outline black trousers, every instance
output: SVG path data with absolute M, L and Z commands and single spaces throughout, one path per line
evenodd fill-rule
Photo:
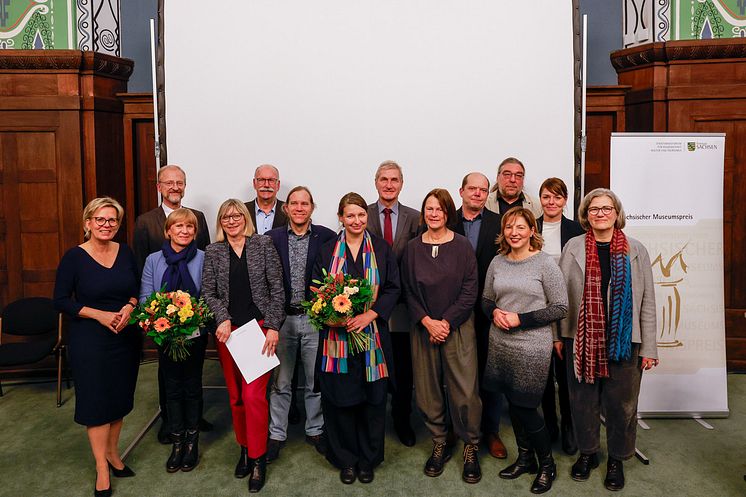
M 391 399 L 392 411 L 392 417 L 397 421 L 408 423 L 412 411 L 413 379 L 410 333 L 394 332 L 389 334 L 392 342 L 394 368 L 395 374 L 395 389 Z
M 170 359 L 163 348 L 159 348 L 159 371 L 163 371 L 163 382 L 168 426 L 171 433 L 175 433 L 187 430 L 196 430 L 202 414 L 203 399 L 202 394 L 202 373 L 207 341 L 207 334 L 192 340 L 187 359 L 177 362 Z
M 358 467 L 364 469 L 372 469 L 379 465 L 384 459 L 384 445 L 386 401 L 378 405 L 364 403 L 348 407 L 338 407 L 327 401 L 322 392 L 322 409 L 324 414 L 325 430 L 327 441 L 327 459 L 338 468 Z
M 639 352 L 639 344 L 632 343 L 631 359 L 624 361 L 609 361 L 609 378 L 597 378 L 593 384 L 577 382 L 573 367 L 574 359 L 574 339 L 563 339 L 569 390 L 569 397 L 578 448 L 582 454 L 594 454 L 600 450 L 600 414 L 605 414 L 606 425 L 607 450 L 610 457 L 623 461 L 633 456 L 635 452 L 638 399 L 642 374 Z
M 555 393 L 556 391 L 559 401 L 560 415 L 563 424 L 571 425 L 572 421 L 570 408 L 565 358 L 561 359 L 553 353 L 548 376 L 546 388 L 542 400 L 542 410 L 547 427 L 558 427 L 558 420 L 556 408 Z M 557 385 L 557 389 L 555 390 L 555 378 Z

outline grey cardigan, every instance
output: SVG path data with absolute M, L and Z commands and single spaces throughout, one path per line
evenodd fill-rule
M 252 296 L 254 302 L 264 317 L 264 327 L 279 331 L 285 317 L 284 305 L 285 299 L 281 262 L 271 239 L 263 235 L 254 235 L 247 238 L 244 246 Z M 229 291 L 229 282 L 230 246 L 228 241 L 209 244 L 206 249 L 202 278 L 202 296 L 214 314 L 217 325 L 232 318 L 228 313 Z
M 639 356 L 650 358 L 657 358 L 656 328 L 657 324 L 656 315 L 655 292 L 651 265 L 649 255 L 645 247 L 637 240 L 627 237 L 630 248 L 630 260 L 632 275 L 633 319 L 632 342 L 640 343 Z M 562 251 L 559 264 L 567 286 L 569 304 L 567 317 L 559 322 L 559 334 L 564 338 L 574 338 L 577 331 L 579 311 L 583 293 L 585 280 L 585 235 L 580 235 L 569 240 Z

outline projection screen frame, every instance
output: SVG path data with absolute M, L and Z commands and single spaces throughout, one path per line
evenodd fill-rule
M 574 152 L 573 185 L 574 198 L 573 218 L 577 218 L 577 208 L 580 203 L 582 193 L 581 189 L 582 127 L 582 100 L 583 80 L 586 76 L 582 74 L 582 24 L 580 10 L 580 0 L 571 0 L 573 31 L 573 56 L 574 66 L 573 70 L 574 86 L 574 128 L 573 132 L 574 140 L 573 148 Z M 165 23 L 164 18 L 165 0 L 158 0 L 157 14 L 158 14 L 156 59 L 157 65 L 156 73 L 158 108 L 158 142 L 160 146 L 159 154 L 160 168 L 168 164 L 166 113 L 165 75 Z

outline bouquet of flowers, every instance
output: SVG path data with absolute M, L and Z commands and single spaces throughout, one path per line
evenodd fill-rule
M 187 292 L 181 291 L 167 292 L 161 291 L 152 293 L 145 302 L 137 306 L 132 313 L 130 319 L 130 324 L 137 323 L 158 346 L 164 346 L 167 353 L 173 361 L 184 361 L 189 355 L 189 348 L 192 336 L 200 328 L 204 327 L 214 316 L 203 299 L 196 299 Z
M 360 332 L 347 332 L 344 327 L 347 319 L 366 311 L 373 300 L 373 291 L 367 279 L 356 279 L 341 273 L 332 275 L 323 270 L 324 277 L 322 281 L 312 280 L 319 287 L 311 287 L 313 298 L 309 301 L 303 301 L 301 304 L 310 318 L 311 324 L 318 330 L 327 327 L 341 328 L 343 332 L 348 333 L 349 350 L 351 354 L 369 350 L 370 346 L 368 335 Z

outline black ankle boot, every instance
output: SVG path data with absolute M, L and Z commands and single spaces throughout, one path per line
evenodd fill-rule
M 181 470 L 187 472 L 192 470 L 198 464 L 199 458 L 199 451 L 198 447 L 199 431 L 195 429 L 196 430 L 187 430 L 185 438 L 184 449 L 184 453 L 181 465 Z
M 539 457 L 539 469 L 537 474 L 530 489 L 531 493 L 538 494 L 545 493 L 551 489 L 553 481 L 556 477 L 556 467 L 551 452 L 550 452 Z
M 538 460 L 539 468 L 536 476 L 530 489 L 531 493 L 538 494 L 545 493 L 551 489 L 553 481 L 556 477 L 556 466 L 552 457 L 551 442 L 550 435 L 545 425 L 540 430 L 533 432 L 527 432 L 527 436 L 535 450 Z
M 607 473 L 604 484 L 608 490 L 616 491 L 624 489 L 625 479 L 623 469 L 623 461 L 609 457 L 607 463 Z
M 462 480 L 468 483 L 474 484 L 479 482 L 481 479 L 481 470 L 478 458 L 478 444 L 465 444 L 464 447 L 463 456 L 464 462 L 462 474 Z
M 166 470 L 170 473 L 174 473 L 180 469 L 182 464 L 184 453 L 184 446 L 185 432 L 172 433 L 171 438 L 173 442 L 171 453 L 166 463 Z
M 243 478 L 247 476 L 251 471 L 251 460 L 248 458 L 247 447 L 241 445 L 241 451 L 240 456 L 235 468 L 234 474 L 236 478 Z
M 260 491 L 265 484 L 266 474 L 266 454 L 254 460 L 254 463 L 248 485 L 249 493 L 256 493 Z
M 505 479 L 514 479 L 526 473 L 534 474 L 538 471 L 538 467 L 534 451 L 530 449 L 523 448 L 519 446 L 517 460 L 511 465 L 499 472 L 499 477 Z

